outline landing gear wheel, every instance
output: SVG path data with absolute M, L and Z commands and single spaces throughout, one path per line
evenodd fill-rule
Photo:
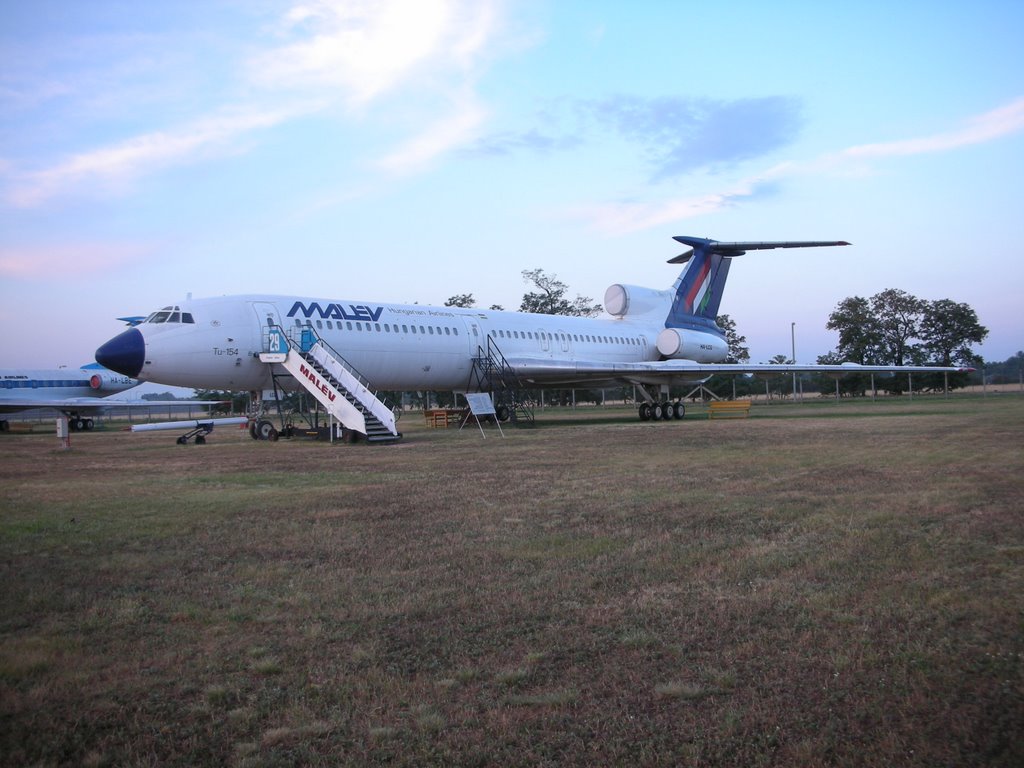
M 510 412 L 509 408 L 505 405 L 499 405 L 496 409 L 496 416 L 499 422 L 506 422 L 510 417 Z
M 651 404 L 645 402 L 639 405 L 638 411 L 639 419 L 642 421 L 649 421 L 652 416 Z
M 94 426 L 94 422 L 92 418 L 88 418 L 84 420 L 84 428 L 87 432 L 93 430 Z
M 651 405 L 651 416 L 652 420 L 657 421 L 664 419 L 664 408 L 663 404 L 659 403 L 655 403 Z
M 180 436 L 176 439 L 176 443 L 180 445 L 185 445 L 189 442 L 186 436 L 182 435 L 183 436 Z
M 277 436 L 277 431 L 269 420 L 264 419 L 256 423 L 255 430 L 255 437 L 259 440 L 276 440 Z
M 667 421 L 673 419 L 673 408 L 671 403 L 667 402 L 662 403 L 663 420 Z
M 73 431 L 83 431 L 85 428 L 85 424 L 84 420 L 80 418 L 76 418 L 71 422 Z
M 202 445 L 206 443 L 206 439 L 204 435 L 201 434 L 196 436 L 194 441 L 196 445 Z
M 677 402 L 672 405 L 672 410 L 673 418 L 680 420 L 684 418 L 685 414 L 685 405 L 681 402 Z

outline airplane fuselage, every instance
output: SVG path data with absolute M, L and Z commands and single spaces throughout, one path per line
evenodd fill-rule
M 138 385 L 140 381 L 95 366 L 79 368 L 40 369 L 0 369 L 0 398 L 10 406 L 0 405 L 0 412 L 17 412 L 37 402 L 49 402 L 60 399 L 105 397 Z
M 618 363 L 648 362 L 663 359 L 657 344 L 672 295 L 665 291 L 665 300 L 639 316 L 589 318 L 445 307 L 314 298 L 254 295 L 188 300 L 161 318 L 158 313 L 105 345 L 104 362 L 128 373 L 136 370 L 139 380 L 207 389 L 258 390 L 271 386 L 271 368 L 257 358 L 265 349 L 268 328 L 300 329 L 308 325 L 378 390 L 465 390 L 470 377 L 473 359 L 490 340 L 505 357 L 557 362 L 562 367 L 575 361 Z M 707 363 L 724 361 L 729 352 L 722 331 L 710 322 L 703 327 L 672 330 L 680 346 L 677 357 Z

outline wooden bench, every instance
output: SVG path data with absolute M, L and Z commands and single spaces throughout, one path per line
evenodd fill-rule
M 739 400 L 729 401 L 723 400 L 710 402 L 708 406 L 708 413 L 709 419 L 716 418 L 745 418 L 749 416 L 751 405 L 751 400 Z
M 430 428 L 445 428 L 458 425 L 464 412 L 463 409 L 429 409 L 425 410 L 426 425 Z

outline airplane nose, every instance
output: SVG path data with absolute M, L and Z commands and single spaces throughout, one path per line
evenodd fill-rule
M 135 328 L 131 328 L 103 344 L 96 350 L 95 359 L 101 365 L 115 372 L 134 378 L 138 378 L 143 366 L 145 354 L 145 340 L 141 333 Z

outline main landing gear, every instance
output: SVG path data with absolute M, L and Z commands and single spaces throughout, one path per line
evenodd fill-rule
M 666 421 L 674 419 L 678 420 L 684 418 L 685 410 L 684 404 L 680 401 L 672 402 L 664 402 L 641 403 L 638 409 L 638 413 L 640 421 Z

